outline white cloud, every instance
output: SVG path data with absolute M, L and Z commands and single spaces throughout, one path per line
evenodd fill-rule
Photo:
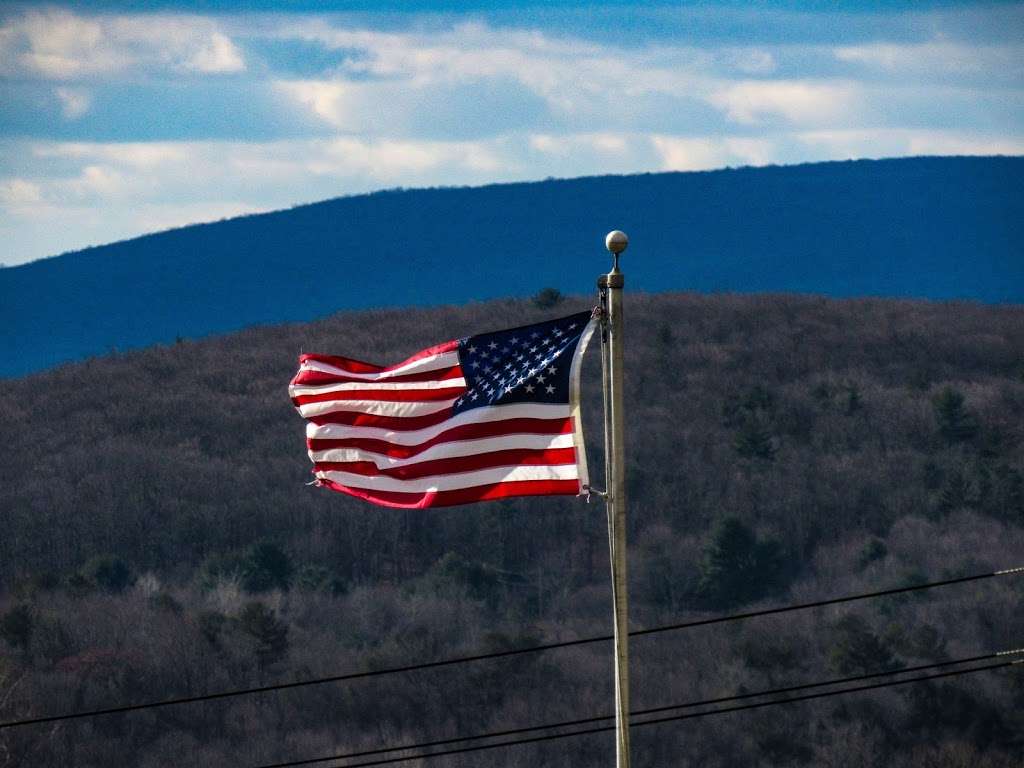
M 197 71 L 207 73 L 230 73 L 245 70 L 245 65 L 241 53 L 227 36 L 219 32 L 213 32 L 206 43 L 186 62 L 186 66 Z
M 768 140 L 747 138 L 687 137 L 658 135 L 649 137 L 653 146 L 661 158 L 661 170 L 676 171 L 708 170 L 734 164 L 751 165 L 763 165 L 773 161 L 776 154 L 773 144 Z
M 724 111 L 729 119 L 740 124 L 751 125 L 759 124 L 772 117 L 780 117 L 794 124 L 819 124 L 839 120 L 850 116 L 859 100 L 859 90 L 856 84 L 847 82 L 828 82 L 777 80 L 747 80 L 723 86 L 709 97 L 710 103 Z
M 63 116 L 69 120 L 74 120 L 82 116 L 88 111 L 91 104 L 91 96 L 87 90 L 79 88 L 63 87 L 64 86 L 55 88 L 54 92 L 61 103 Z
M 630 49 L 604 46 L 567 35 L 550 35 L 537 31 L 492 29 L 482 24 L 462 24 L 442 31 L 393 33 L 330 27 L 320 22 L 300 21 L 273 31 L 274 37 L 314 41 L 330 49 L 362 52 L 343 63 L 334 77 L 316 82 L 283 83 L 280 87 L 291 87 L 290 94 L 333 125 L 349 124 L 347 99 L 358 93 L 366 100 L 374 93 L 387 93 L 386 85 L 397 83 L 410 90 L 500 81 L 517 82 L 543 99 L 555 113 L 570 116 L 593 112 L 611 115 L 629 99 L 644 95 L 690 96 L 708 78 L 701 70 L 711 64 L 711 56 L 686 46 Z
M 766 75 L 775 72 L 778 66 L 776 58 L 772 52 L 763 48 L 732 48 L 723 50 L 721 57 L 727 65 L 740 72 L 749 75 Z
M 1024 136 L 1012 137 L 994 137 L 959 135 L 947 132 L 921 132 L 908 136 L 908 154 L 915 155 L 1024 155 Z
M 306 81 L 277 81 L 273 86 L 284 95 L 311 111 L 319 118 L 334 128 L 342 130 L 351 130 L 357 125 L 360 118 L 360 112 L 353 103 L 354 92 L 360 87 L 356 84 L 342 81 L 304 80 Z
M 529 137 L 529 146 L 536 151 L 551 155 L 562 156 L 567 156 L 582 149 L 610 155 L 620 155 L 628 151 L 630 147 L 630 140 L 626 136 L 609 133 L 587 133 L 583 134 L 554 135 L 548 134 L 534 134 Z
M 1024 45 L 981 45 L 938 39 L 921 43 L 903 43 L 875 42 L 851 46 L 839 46 L 832 51 L 836 59 L 903 76 L 927 74 L 978 74 L 983 73 L 1020 75 L 1024 70 Z
M 809 131 L 796 134 L 794 138 L 810 150 L 825 158 L 834 159 L 891 157 L 910 155 L 1024 155 L 1024 131 L 1016 135 L 996 135 L 950 130 L 897 129 L 862 129 Z
M 32 10 L 8 18 L 0 29 L 0 72 L 26 74 L 53 80 L 71 80 L 101 76 L 136 68 L 171 71 L 196 71 L 202 73 L 227 73 L 245 70 L 245 63 L 240 52 L 211 17 L 161 14 L 81 16 L 65 9 L 51 8 L 44 10 Z
M 39 185 L 30 181 L 19 178 L 0 180 L 0 204 L 12 207 L 30 205 L 41 202 L 42 198 L 41 189 Z

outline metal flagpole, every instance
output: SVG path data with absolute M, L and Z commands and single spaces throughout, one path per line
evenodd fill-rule
M 616 230 L 607 235 L 605 243 L 614 258 L 612 270 L 597 280 L 602 310 L 602 363 L 605 415 L 606 506 L 608 521 L 613 600 L 615 662 L 616 768 L 630 768 L 629 725 L 628 618 L 626 552 L 626 516 L 623 395 L 623 332 L 622 297 L 625 276 L 619 269 L 619 257 L 629 243 L 624 232 Z

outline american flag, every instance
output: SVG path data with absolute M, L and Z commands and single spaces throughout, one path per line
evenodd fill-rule
M 316 484 L 386 506 L 408 508 L 440 507 L 514 496 L 578 495 L 589 486 L 579 407 L 579 363 L 596 324 L 589 311 L 545 322 L 451 341 L 422 350 L 401 363 L 386 367 L 338 356 L 304 354 L 288 390 L 294 405 L 307 422 L 307 442 Z

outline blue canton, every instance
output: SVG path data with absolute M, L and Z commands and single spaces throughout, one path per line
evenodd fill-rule
M 515 403 L 567 404 L 569 400 L 570 372 L 575 351 L 591 316 L 589 311 L 538 324 L 464 338 L 459 341 L 460 362 L 468 391 L 453 405 L 453 413 L 457 414 L 477 407 Z

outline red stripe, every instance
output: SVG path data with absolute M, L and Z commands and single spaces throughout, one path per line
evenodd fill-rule
M 458 349 L 458 340 L 452 340 L 421 350 L 405 360 L 392 366 L 384 367 L 375 364 L 340 356 L 313 354 L 304 354 L 299 357 L 300 364 L 306 361 L 322 362 L 342 369 L 351 373 L 378 373 L 393 370 L 421 359 L 427 357 Z
M 397 431 L 405 431 L 422 429 L 442 423 L 451 418 L 453 412 L 449 407 L 434 413 L 416 417 L 402 417 L 375 415 L 350 411 L 340 411 L 305 417 L 306 420 L 319 426 L 333 424 L 362 427 L 373 427 Z
M 331 391 L 293 397 L 292 402 L 297 406 L 321 402 L 358 400 L 400 402 L 426 402 L 451 399 L 458 397 L 466 391 L 466 386 L 461 386 L 438 389 L 429 389 L 375 390 L 371 389 Z
M 497 467 L 571 465 L 576 464 L 576 453 L 574 448 L 544 450 L 532 449 L 509 449 L 465 456 L 431 460 L 408 465 L 384 469 L 379 468 L 372 461 L 345 462 L 324 462 L 314 463 L 314 471 L 341 471 L 371 477 L 388 477 L 407 480 L 466 472 Z
M 308 369 L 301 369 L 290 383 L 296 386 L 315 386 L 339 383 L 353 383 L 374 384 L 374 381 L 349 376 L 345 376 Z M 456 365 L 448 368 L 415 373 L 398 375 L 384 380 L 389 383 L 401 383 L 431 381 L 440 381 L 461 378 L 463 374 L 460 366 Z
M 384 506 L 409 509 L 452 506 L 502 498 L 543 495 L 579 495 L 580 485 L 579 480 L 514 481 L 454 490 L 423 493 L 395 492 L 377 491 L 347 487 L 330 480 L 321 480 L 320 485 L 335 491 L 361 498 Z
M 364 450 L 394 458 L 410 458 L 436 445 L 446 442 L 503 436 L 510 434 L 548 434 L 553 435 L 573 433 L 573 424 L 571 418 L 555 419 L 519 418 L 496 421 L 461 425 L 440 433 L 434 437 L 421 443 L 413 445 L 398 445 L 385 440 L 369 438 L 315 438 L 306 440 L 310 451 L 321 451 L 339 448 L 352 448 Z

